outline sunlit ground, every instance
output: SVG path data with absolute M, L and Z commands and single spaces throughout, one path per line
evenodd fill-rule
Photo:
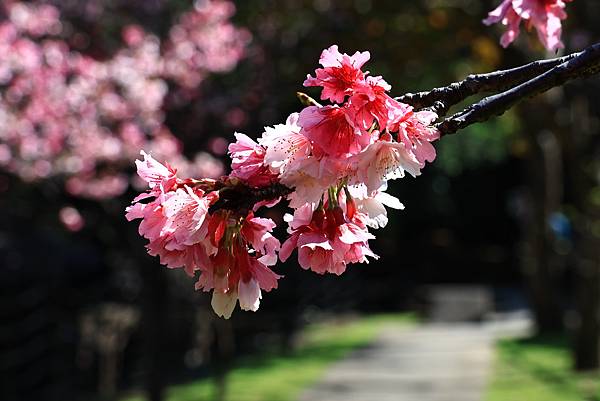
M 600 399 L 600 375 L 596 373 L 575 373 L 572 369 L 572 360 L 570 356 L 569 345 L 564 337 L 535 337 L 530 339 L 518 340 L 501 340 L 496 347 L 496 358 L 493 376 L 487 393 L 486 401 L 515 401 L 519 400 L 534 401 L 573 401 L 596 400 Z
M 371 342 L 384 327 L 391 324 L 412 325 L 416 320 L 413 314 L 388 314 L 358 318 L 343 322 L 314 324 L 308 327 L 302 335 L 302 341 L 295 351 L 288 355 L 266 354 L 241 359 L 230 372 L 227 379 L 227 401 L 282 401 L 295 400 L 301 392 L 319 379 L 330 364 L 342 358 L 352 351 Z M 170 387 L 167 392 L 166 401 L 193 401 L 213 399 L 216 389 L 215 382 L 209 378 L 189 383 Z M 132 396 L 121 401 L 144 401 L 143 396 Z

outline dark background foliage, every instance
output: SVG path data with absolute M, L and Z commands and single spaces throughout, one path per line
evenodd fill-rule
M 99 202 L 73 198 L 63 192 L 54 179 L 32 185 L 0 171 L 0 351 L 0 399 L 83 399 L 141 386 L 158 395 L 164 384 L 221 372 L 230 359 L 274 345 L 286 349 L 297 329 L 318 315 L 351 311 L 397 311 L 424 307 L 423 287 L 441 283 L 482 284 L 496 289 L 498 308 L 522 302 L 523 294 L 536 294 L 530 260 L 553 265 L 541 300 L 553 299 L 561 311 L 550 319 L 562 326 L 562 311 L 576 308 L 572 295 L 578 275 L 576 249 L 582 243 L 594 259 L 593 235 L 598 236 L 596 170 L 598 114 L 597 80 L 557 89 L 485 124 L 477 125 L 437 143 L 438 157 L 417 180 L 409 177 L 394 182 L 388 191 L 401 199 L 407 210 L 391 212 L 389 226 L 379 230 L 372 247 L 382 258 L 367 265 L 351 266 L 343 276 L 320 276 L 301 270 L 293 260 L 276 268 L 285 277 L 276 291 L 265 295 L 258 313 L 236 312 L 229 323 L 213 318 L 207 294 L 193 291 L 193 281 L 182 272 L 163 269 L 144 249 L 134 223 L 126 223 L 122 213 L 135 192 Z M 219 139 L 232 140 L 235 129 L 256 138 L 265 126 L 279 123 L 301 107 L 295 97 L 307 73 L 313 73 L 322 49 L 337 43 L 343 51 L 370 50 L 372 59 L 367 66 L 373 75 L 383 75 L 397 95 L 447 84 L 472 73 L 513 66 L 546 56 L 533 34 L 523 33 L 516 45 L 504 51 L 498 44 L 500 27 L 485 27 L 480 21 L 496 2 L 468 0 L 424 0 L 414 1 L 328 0 L 236 1 L 235 23 L 253 33 L 246 57 L 232 73 L 212 75 L 200 88 L 201 96 L 188 103 L 171 103 L 166 108 L 166 123 L 185 144 L 186 152 L 211 149 L 210 144 Z M 76 30 L 90 38 L 82 50 L 102 59 L 118 49 L 121 27 L 133 22 L 158 35 L 166 35 L 170 20 L 191 5 L 184 0 L 129 1 L 55 1 Z M 592 16 L 600 14 L 597 4 L 580 0 L 570 5 L 564 40 L 569 51 L 579 50 L 598 36 Z M 81 232 L 69 233 L 58 223 L 57 212 L 66 202 L 80 208 L 87 224 Z M 544 155 L 544 144 L 553 143 L 559 150 L 557 160 Z M 107 378 L 106 364 L 117 357 L 118 372 Z M 102 2 L 105 11 L 90 15 L 85 6 Z M 560 197 L 549 202 L 547 187 L 560 186 Z M 285 208 L 264 212 L 280 223 Z M 557 173 L 549 176 L 546 166 L 555 164 Z

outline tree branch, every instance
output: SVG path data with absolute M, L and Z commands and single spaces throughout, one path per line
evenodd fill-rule
M 496 115 L 500 115 L 520 101 L 537 95 L 571 80 L 600 73 L 600 43 L 588 47 L 584 51 L 553 59 L 535 61 L 516 68 L 468 76 L 465 80 L 424 92 L 413 94 L 409 93 L 395 99 L 411 105 L 417 110 L 427 108 L 437 112 L 439 116 L 444 116 L 450 107 L 478 93 L 500 92 L 471 105 L 436 124 L 442 135 L 452 134 L 474 123 L 485 121 Z M 220 209 L 235 210 L 245 214 L 260 202 L 274 200 L 289 194 L 294 190 L 277 182 L 261 188 L 252 187 L 242 182 L 232 182 L 226 179 L 211 183 L 212 190 L 219 190 L 219 199 L 209 210 L 210 214 Z M 304 106 L 321 106 L 316 100 L 299 91 L 296 95 Z
M 487 73 L 470 75 L 462 81 L 453 83 L 445 87 L 440 87 L 427 91 L 415 93 L 408 93 L 395 99 L 401 102 L 408 104 L 417 109 L 430 108 L 441 116 L 445 115 L 450 107 L 478 93 L 494 92 L 503 91 L 533 78 L 555 67 L 581 55 L 584 52 L 578 52 L 563 57 L 545 60 L 538 60 L 515 68 Z
M 487 97 L 436 124 L 442 135 L 452 134 L 472 124 L 485 121 L 494 116 L 500 115 L 522 100 L 538 95 L 554 87 L 559 86 L 571 80 L 597 74 L 600 70 L 600 43 L 588 47 L 582 52 L 569 56 L 567 60 L 553 67 L 539 76 L 535 77 L 501 93 Z
M 286 196 L 294 190 L 280 183 L 273 183 L 267 186 L 258 188 L 252 187 L 240 181 L 232 185 L 228 183 L 223 184 L 219 191 L 219 199 L 209 208 L 209 212 L 213 213 L 221 209 L 234 210 L 244 214 L 253 209 L 257 203 L 267 201 L 272 201 L 278 198 Z

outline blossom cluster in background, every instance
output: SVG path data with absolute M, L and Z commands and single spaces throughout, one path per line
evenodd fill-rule
M 506 47 L 512 43 L 519 35 L 521 22 L 524 22 L 528 30 L 532 27 L 536 29 L 538 36 L 545 48 L 551 51 L 556 51 L 564 47 L 561 40 L 562 26 L 562 20 L 566 19 L 567 15 L 565 11 L 566 3 L 573 0 L 504 0 L 497 8 L 490 12 L 484 23 L 490 25 L 499 22 L 508 28 L 501 38 L 501 46 Z
M 218 180 L 181 178 L 172 167 L 158 163 L 153 157 L 143 152 L 144 159 L 137 161 L 138 173 L 149 185 L 149 190 L 138 196 L 127 210 L 127 219 L 142 219 L 138 232 L 149 240 L 148 251 L 170 268 L 182 268 L 191 276 L 200 271 L 197 288 L 213 292 L 212 305 L 217 315 L 229 317 L 238 301 L 242 309 L 256 311 L 263 292 L 276 288 L 279 276 L 270 269 L 279 260 L 286 261 L 296 249 L 300 266 L 318 273 L 342 274 L 350 263 L 368 263 L 369 258 L 378 258 L 369 248 L 369 240 L 375 238 L 368 228 L 384 227 L 388 221 L 386 207 L 402 209 L 400 201 L 385 192 L 388 180 L 403 177 L 406 172 L 417 177 L 427 161 L 431 162 L 437 155 L 431 142 L 439 138 L 439 132 L 431 125 L 438 115 L 428 111 L 417 111 L 389 96 L 390 85 L 380 76 L 371 76 L 361 68 L 370 58 L 369 52 L 358 52 L 353 55 L 341 54 L 335 44 L 322 52 L 319 69 L 303 83 L 306 87 L 321 87 L 321 99 L 332 103 L 322 106 L 316 102 L 289 116 L 286 123 L 267 128 L 257 142 L 243 134 L 236 134 L 236 142 L 229 146 L 232 170 L 229 176 Z M 242 186 L 258 190 L 284 184 L 292 192 L 286 197 L 294 213 L 286 215 L 289 236 L 282 245 L 271 233 L 276 224 L 271 220 L 254 216 L 260 206 L 272 206 L 281 199 L 265 199 L 247 207 L 218 207 L 220 199 Z
M 49 4 L 12 1 L 3 5 L 7 18 L 0 23 L 0 132 L 0 168 L 17 175 L 27 182 L 56 177 L 63 179 L 68 193 L 74 196 L 101 199 L 122 194 L 130 183 L 130 161 L 143 148 L 178 165 L 181 171 L 191 175 L 217 176 L 224 171 L 221 162 L 202 152 L 190 161 L 182 155 L 182 145 L 164 123 L 164 109 L 171 90 L 190 97 L 209 73 L 230 71 L 243 56 L 250 38 L 248 31 L 234 27 L 229 20 L 235 8 L 228 0 L 200 1 L 194 7 L 181 15 L 170 28 L 166 39 L 162 40 L 135 24 L 124 27 L 122 47 L 107 57 L 96 58 L 73 47 L 74 38 L 73 27 L 64 23 L 57 7 Z

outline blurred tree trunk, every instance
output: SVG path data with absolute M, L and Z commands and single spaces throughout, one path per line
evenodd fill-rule
M 142 283 L 141 302 L 141 325 L 143 344 L 144 390 L 149 401 L 162 401 L 164 397 L 165 381 L 165 356 L 167 341 L 168 324 L 167 320 L 168 304 L 168 280 L 165 267 L 158 264 L 156 260 L 147 254 L 144 244 L 144 239 L 140 237 L 135 226 L 132 224 L 127 227 L 129 243 L 127 249 L 133 250 L 139 270 Z
M 145 265 L 142 269 L 142 274 L 144 281 L 143 314 L 143 326 L 145 338 L 145 355 L 146 359 L 145 364 L 146 371 L 145 384 L 147 396 L 149 401 L 162 401 L 165 385 L 164 376 L 164 370 L 165 362 L 164 354 L 166 340 L 165 335 L 167 331 L 166 313 L 167 311 L 167 281 L 165 268 L 149 265 Z
M 598 229 L 600 222 L 600 200 L 597 195 L 599 188 L 597 184 L 597 154 L 600 149 L 597 129 L 594 129 L 590 118 L 593 114 L 586 94 L 582 91 L 568 99 L 571 110 L 570 127 L 563 141 L 563 145 L 566 151 L 567 171 L 569 175 L 574 208 L 576 212 L 574 220 L 574 229 L 576 238 L 575 287 L 576 295 L 575 299 L 577 315 L 573 348 L 575 369 L 580 370 L 588 370 L 600 368 L 600 233 Z
M 585 224 L 581 245 L 579 258 L 576 268 L 577 275 L 576 298 L 578 316 L 574 342 L 574 349 L 575 369 L 580 370 L 591 370 L 600 368 L 600 324 L 599 320 L 600 308 L 600 240 L 597 236 L 590 232 L 589 224 Z
M 558 284 L 558 274 L 560 270 L 552 246 L 552 234 L 549 228 L 549 216 L 558 210 L 562 201 L 562 165 L 556 161 L 561 159 L 560 147 L 555 135 L 549 131 L 539 132 L 539 127 L 544 125 L 532 120 L 528 115 L 540 115 L 539 104 L 535 110 L 531 110 L 531 106 L 524 106 L 524 110 L 528 116 L 523 118 L 525 132 L 529 145 L 529 156 L 527 166 L 528 186 L 530 190 L 528 212 L 524 223 L 525 243 L 522 261 L 522 267 L 529 293 L 537 330 L 541 333 L 555 332 L 563 328 L 562 312 L 559 301 L 560 297 L 560 292 Z
M 216 317 L 213 317 L 215 329 L 216 351 L 214 356 L 213 365 L 215 368 L 215 401 L 223 401 L 226 399 L 227 391 L 227 376 L 234 356 L 235 346 L 234 330 L 232 326 L 231 320 L 227 320 Z

